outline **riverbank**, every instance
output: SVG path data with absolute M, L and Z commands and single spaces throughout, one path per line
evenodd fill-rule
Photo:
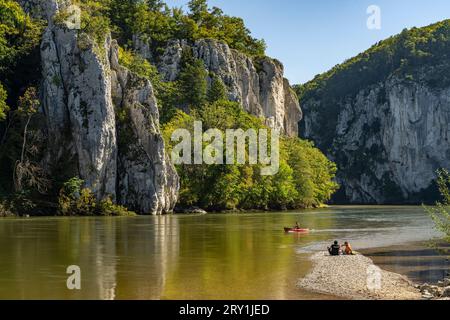
M 385 270 L 401 274 L 406 276 L 415 283 L 423 283 L 436 284 L 443 279 L 450 276 L 450 262 L 447 255 L 443 252 L 450 252 L 450 244 L 443 243 L 436 246 L 431 246 L 429 241 L 421 241 L 397 245 L 360 250 L 359 251 L 364 255 L 372 259 L 375 264 Z
M 298 282 L 298 287 L 302 289 L 317 293 L 334 295 L 340 297 L 359 300 L 418 300 L 423 297 L 420 292 L 408 278 L 399 274 L 383 270 L 376 266 L 372 260 L 362 255 L 332 257 L 327 252 L 319 252 L 311 256 L 312 265 L 312 271 L 304 278 Z

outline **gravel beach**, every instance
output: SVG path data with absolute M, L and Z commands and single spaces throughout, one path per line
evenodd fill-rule
M 312 271 L 304 278 L 299 281 L 298 286 L 303 289 L 318 293 L 324 293 L 350 299 L 365 300 L 369 299 L 380 300 L 417 300 L 422 298 L 421 294 L 407 278 L 401 275 L 383 270 L 374 265 L 372 260 L 360 254 L 352 256 L 340 256 L 332 257 L 326 252 L 320 252 L 313 255 L 311 259 L 313 263 Z

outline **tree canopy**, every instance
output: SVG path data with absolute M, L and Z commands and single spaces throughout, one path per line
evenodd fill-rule
M 253 57 L 264 55 L 265 47 L 264 41 L 253 38 L 242 19 L 224 14 L 221 9 L 208 6 L 207 0 L 190 0 L 187 13 L 179 8 L 169 8 L 163 0 L 76 0 L 82 9 L 79 46 L 86 35 L 100 44 L 92 49 L 98 51 L 110 30 L 119 41 L 119 61 L 121 65 L 151 82 L 157 97 L 163 134 L 167 141 L 166 146 L 169 152 L 173 146 L 169 138 L 174 129 L 185 128 L 192 132 L 194 121 L 202 121 L 205 131 L 212 128 L 224 130 L 232 128 L 247 129 L 268 129 L 260 119 L 247 113 L 240 104 L 228 100 L 227 88 L 220 77 L 212 73 L 208 74 L 203 61 L 194 57 L 188 46 L 183 49 L 179 75 L 175 81 L 162 81 L 155 64 L 170 40 L 186 40 L 192 45 L 197 39 L 212 38 L 226 43 L 231 47 Z M 111 199 L 96 200 L 91 190 L 81 188 L 81 181 L 76 177 L 64 183 L 63 179 L 52 177 L 40 167 L 45 143 L 45 135 L 42 131 L 43 120 L 41 114 L 37 111 L 39 103 L 39 81 L 41 76 L 39 46 L 44 24 L 29 17 L 14 0 L 0 0 L 0 122 L 1 135 L 0 154 L 0 164 L 3 169 L 0 174 L 0 212 L 8 198 L 7 209 L 13 212 L 36 214 L 49 212 L 48 202 L 56 205 L 58 214 L 101 215 L 130 214 L 125 208 L 114 205 Z M 337 168 L 312 143 L 295 138 L 282 137 L 281 143 L 280 171 L 274 176 L 261 175 L 261 165 L 214 165 L 176 166 L 181 179 L 180 206 L 198 206 L 212 210 L 245 209 L 285 209 L 318 206 L 328 200 L 337 187 L 333 180 Z M 138 35 L 144 40 L 148 40 L 153 56 L 150 60 L 139 56 L 132 46 L 134 35 Z M 65 23 L 68 12 L 61 11 L 54 19 L 55 24 Z M 120 122 L 123 116 L 119 111 L 115 117 Z M 42 204 L 43 197 L 47 200 L 48 204 Z
M 10 0 L 0 0 L 0 120 L 4 120 L 6 116 L 5 113 L 8 109 L 7 103 L 8 91 L 11 91 L 12 82 L 14 81 L 12 74 L 19 60 L 30 53 L 39 43 L 42 29 L 42 25 L 34 21 L 27 15 L 24 12 L 17 2 Z
M 250 31 L 245 25 L 244 21 L 240 18 L 229 16 L 223 13 L 223 11 L 216 7 L 210 8 L 206 0 L 191 0 L 188 4 L 189 11 L 185 12 L 180 8 L 169 8 L 162 0 L 142 1 L 112 0 L 102 0 L 109 2 L 109 13 L 112 24 L 123 45 L 130 44 L 134 33 L 150 42 L 155 56 L 161 54 L 169 40 L 178 39 L 192 41 L 207 38 L 215 39 L 227 43 L 230 47 L 251 55 L 264 55 L 265 49 L 264 41 L 253 38 Z
M 337 167 L 309 142 L 294 138 L 283 137 L 281 142 L 280 159 L 280 169 L 277 175 L 271 176 L 263 176 L 260 172 L 261 165 L 205 165 L 178 165 L 177 169 L 181 178 L 181 191 L 179 205 L 184 206 L 197 206 L 211 210 L 262 209 L 260 210 L 277 209 L 294 209 L 318 206 L 328 201 L 333 193 L 337 190 L 337 185 L 333 180 Z M 208 103 L 200 110 L 196 110 L 189 115 L 181 111 L 177 112 L 170 122 L 164 125 L 163 132 L 169 152 L 175 147 L 170 138 L 175 129 L 186 129 L 193 133 L 194 121 L 202 120 L 204 133 L 209 129 L 218 129 L 225 133 L 225 129 L 238 128 L 243 130 L 254 129 L 267 129 L 261 120 L 245 112 L 239 104 L 224 100 L 220 100 L 212 103 Z M 247 145 L 247 158 L 249 150 Z M 224 158 L 227 151 L 225 147 Z
M 326 142 L 324 148 L 329 146 L 333 137 L 340 105 L 347 98 L 351 99 L 362 90 L 387 80 L 391 76 L 395 76 L 404 82 L 413 81 L 423 82 L 434 88 L 442 88 L 450 85 L 450 20 L 446 20 L 421 28 L 405 29 L 399 34 L 378 43 L 366 51 L 336 66 L 329 71 L 317 76 L 312 80 L 303 85 L 296 86 L 295 89 L 302 103 L 312 106 L 319 104 L 307 102 L 320 101 L 320 108 L 316 110 L 319 114 L 319 123 L 314 124 L 323 130 L 324 135 L 322 140 Z M 384 100 L 385 96 L 379 98 Z
M 1 83 L 0 84 L 0 121 L 4 120 L 6 117 L 6 113 L 9 109 L 9 108 L 6 102 L 7 96 L 7 94 Z
M 445 240 L 450 243 L 450 174 L 446 169 L 441 169 L 437 171 L 437 183 L 440 193 L 442 197 L 442 201 L 436 203 L 435 207 L 424 207 L 434 222 L 437 230 L 445 235 Z
M 360 90 L 381 81 L 394 74 L 407 80 L 415 79 L 419 80 L 417 76 L 430 66 L 443 66 L 442 71 L 438 74 L 428 74 L 425 80 L 437 86 L 444 86 L 450 83 L 450 65 L 449 61 L 450 43 L 450 20 L 445 20 L 426 27 L 405 29 L 399 34 L 378 43 L 366 51 L 336 66 L 329 71 L 317 76 L 311 81 L 302 86 L 296 87 L 301 99 L 307 99 L 325 95 L 342 96 L 355 94 Z

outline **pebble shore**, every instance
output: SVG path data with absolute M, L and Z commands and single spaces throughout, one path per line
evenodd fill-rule
M 399 274 L 386 271 L 375 266 L 372 260 L 360 254 L 351 256 L 331 256 L 326 252 L 320 252 L 313 255 L 311 259 L 313 263 L 312 271 L 304 278 L 298 281 L 298 287 L 312 292 L 328 294 L 348 299 L 365 300 L 418 300 L 423 298 L 421 292 L 414 284 L 405 277 Z

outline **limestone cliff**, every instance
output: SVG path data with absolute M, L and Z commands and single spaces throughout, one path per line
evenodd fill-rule
M 45 0 L 47 1 L 22 1 L 25 10 L 48 20 L 48 26 L 43 36 L 41 47 L 42 67 L 41 99 L 46 122 L 45 130 L 48 138 L 48 151 L 43 165 L 51 171 L 54 167 L 63 167 L 67 174 L 81 177 L 99 199 L 108 196 L 129 208 L 144 214 L 159 214 L 170 212 L 175 206 L 179 185 L 178 177 L 164 150 L 164 143 L 160 133 L 158 108 L 151 83 L 147 80 L 137 76 L 119 64 L 117 43 L 107 33 L 102 41 L 94 41 L 92 36 L 78 30 L 69 28 L 63 23 L 54 23 L 53 18 L 56 14 L 70 5 L 70 1 Z
M 338 165 L 338 179 L 342 187 L 335 200 L 342 203 L 357 203 L 394 204 L 433 202 L 441 198 L 435 183 L 437 169 L 450 169 L 450 65 L 448 55 L 450 51 L 450 20 L 443 20 L 421 28 L 404 29 L 401 33 L 379 42 L 367 50 L 296 88 L 306 115 L 300 126 L 302 136 L 312 140 Z
M 118 57 L 118 46 L 109 33 L 99 35 L 97 30 L 82 31 L 75 28 L 66 22 L 70 16 L 71 0 L 18 0 L 25 10 L 35 16 L 48 21 L 41 45 L 42 78 L 41 91 L 42 112 L 46 122 L 43 130 L 47 138 L 47 149 L 42 164 L 48 173 L 63 172 L 66 178 L 79 176 L 94 193 L 98 199 L 108 197 L 136 212 L 147 214 L 159 214 L 172 211 L 178 198 L 179 178 L 165 151 L 160 129 L 158 107 L 152 84 L 120 65 Z M 194 57 L 203 61 L 206 70 L 219 76 L 227 88 L 229 98 L 241 104 L 246 111 L 263 119 L 268 126 L 290 136 L 298 135 L 298 122 L 302 116 L 297 96 L 285 78 L 283 65 L 276 60 L 266 57 L 252 58 L 216 40 L 199 40 L 192 43 L 180 40 L 170 41 L 161 56 L 154 58 L 151 46 L 136 35 L 131 39 L 138 54 L 154 63 L 165 81 L 175 81 L 179 75 L 182 52 L 187 46 L 192 50 Z
M 440 168 L 450 168 L 450 86 L 436 88 L 419 79 L 413 81 L 395 76 L 391 76 L 384 81 L 359 91 L 355 97 L 337 101 L 337 115 L 324 120 L 320 111 L 322 104 L 320 100 L 312 99 L 304 102 L 305 118 L 302 132 L 303 136 L 316 142 L 339 166 L 338 179 L 343 188 L 338 201 L 356 203 L 402 203 L 406 202 L 417 203 L 428 200 L 432 194 L 436 170 Z M 331 124 L 332 130 L 324 129 L 327 123 Z
M 228 45 L 208 38 L 207 40 L 199 40 L 190 45 L 186 41 L 174 40 L 169 43 L 158 64 L 158 68 L 165 81 L 175 81 L 180 71 L 180 65 L 183 49 L 189 46 L 192 50 L 196 58 L 203 60 L 205 67 L 209 72 L 219 76 L 227 88 L 230 100 L 241 103 L 244 109 L 251 114 L 265 119 L 267 125 L 290 136 L 296 136 L 298 132 L 298 123 L 302 117 L 302 114 L 296 93 L 292 91 L 288 81 L 284 77 L 284 69 L 282 64 L 276 60 L 267 57 L 259 58 L 251 58 L 237 50 L 231 49 Z M 143 56 L 150 59 L 151 55 L 145 42 L 138 41 L 136 36 L 135 43 L 136 50 Z

